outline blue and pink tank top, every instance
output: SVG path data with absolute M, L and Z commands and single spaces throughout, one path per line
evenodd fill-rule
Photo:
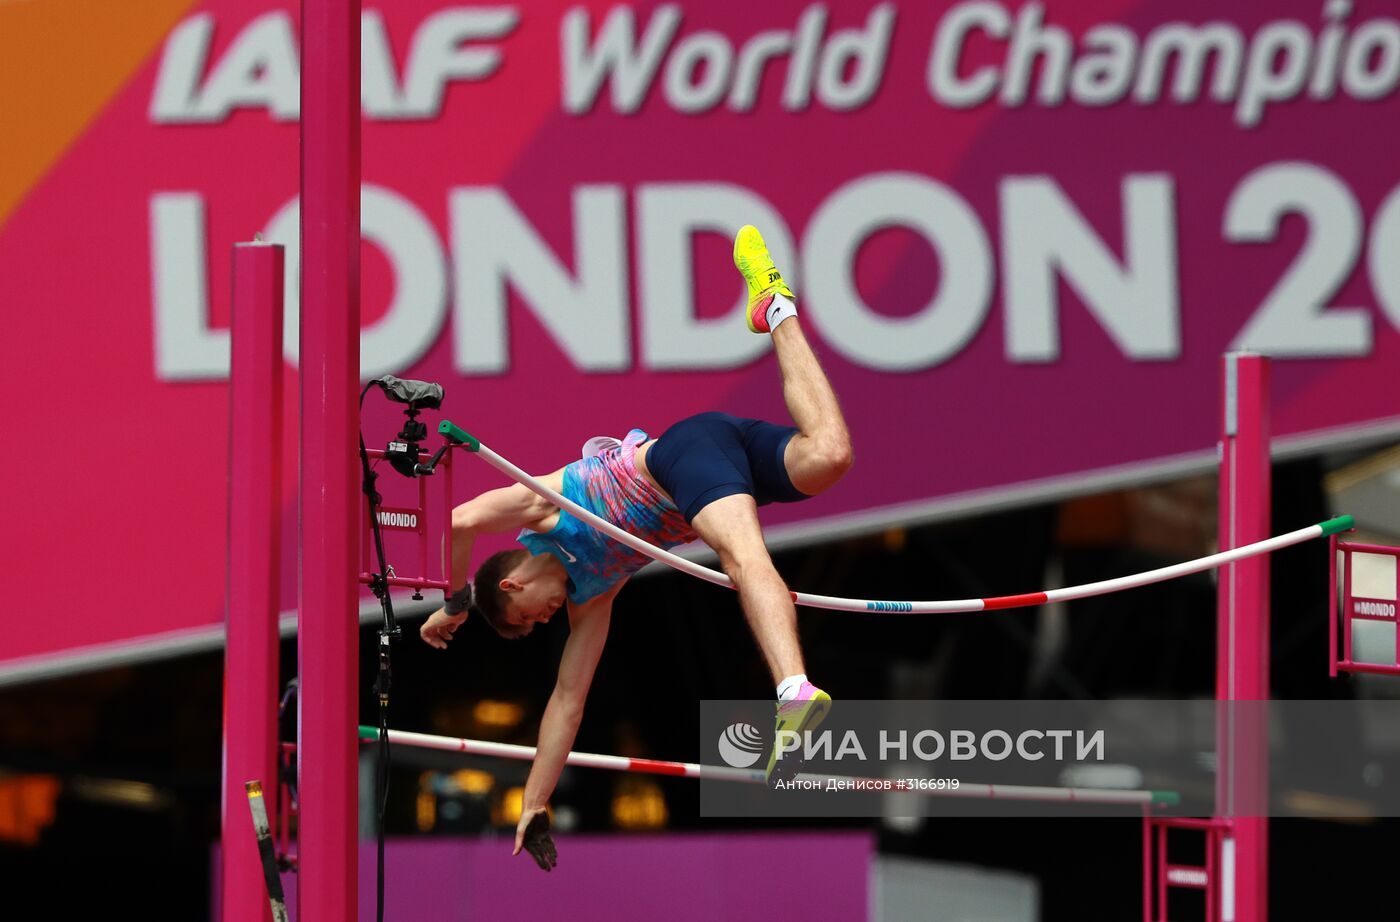
M 660 493 L 635 469 L 635 451 L 649 438 L 643 430 L 632 429 L 621 444 L 567 465 L 563 473 L 563 495 L 604 519 L 656 546 L 667 549 L 692 540 L 697 537 L 676 506 Z M 579 604 L 599 595 L 650 562 L 650 558 L 610 538 L 561 508 L 557 524 L 546 534 L 523 529 L 517 540 L 534 555 L 549 553 L 562 563 L 569 577 L 568 599 Z

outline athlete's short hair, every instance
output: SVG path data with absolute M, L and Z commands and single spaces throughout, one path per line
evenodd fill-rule
M 499 584 L 502 579 L 530 556 L 530 552 L 522 548 L 504 550 L 491 555 L 482 562 L 476 573 L 474 583 L 474 607 L 500 636 L 509 639 L 521 638 L 530 632 L 530 626 L 510 623 L 506 616 L 510 601 L 509 595 L 500 588 Z

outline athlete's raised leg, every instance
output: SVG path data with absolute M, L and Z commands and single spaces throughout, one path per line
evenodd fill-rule
M 734 263 L 746 280 L 749 291 L 748 325 L 755 332 L 771 332 L 782 376 L 785 402 L 799 433 L 789 441 L 784 454 L 785 467 L 794 487 L 806 495 L 816 495 L 834 484 L 850 469 L 853 459 L 851 440 L 835 392 L 807 341 L 795 309 L 795 296 L 782 278 L 757 229 L 745 225 L 735 238 Z
M 785 466 L 794 487 L 809 496 L 819 494 L 840 480 L 849 470 L 853 462 L 851 439 L 835 393 L 807 342 L 798 317 L 792 317 L 779 325 L 772 333 L 782 375 L 785 401 L 794 422 L 800 430 L 788 443 L 784 455 Z

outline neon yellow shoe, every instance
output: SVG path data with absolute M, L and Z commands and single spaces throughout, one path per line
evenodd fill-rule
M 799 771 L 803 763 L 800 748 L 779 758 L 781 731 L 790 731 L 798 734 L 798 739 L 805 745 L 807 732 L 814 730 L 823 722 L 829 712 L 832 700 L 827 693 L 808 682 L 804 682 L 795 698 L 777 707 L 774 743 L 766 770 L 766 780 L 770 786 L 779 780 L 790 781 Z
M 747 325 L 753 333 L 771 333 L 766 316 L 767 309 L 775 294 L 780 294 L 795 301 L 795 296 L 778 271 L 758 230 L 753 225 L 746 225 L 738 231 L 735 240 L 733 257 L 735 265 L 746 280 L 748 291 Z

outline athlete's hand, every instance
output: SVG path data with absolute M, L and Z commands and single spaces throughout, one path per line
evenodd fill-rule
M 431 646 L 437 649 L 445 649 L 453 634 L 458 627 L 466 621 L 469 614 L 465 611 L 456 616 L 448 615 L 443 609 L 439 609 L 425 621 L 420 630 L 420 637 Z
M 542 870 L 549 871 L 557 865 L 557 850 L 549 832 L 549 820 L 546 807 L 523 810 L 518 826 L 513 855 L 518 855 L 523 846 Z

